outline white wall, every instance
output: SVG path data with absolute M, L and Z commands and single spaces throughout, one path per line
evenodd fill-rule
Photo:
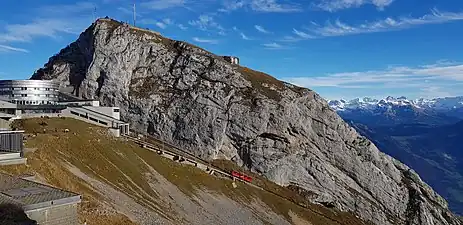
M 118 107 L 103 107 L 87 106 L 83 106 L 83 108 L 86 108 L 90 110 L 98 112 L 111 117 L 117 120 L 120 120 L 120 108 Z
M 100 106 L 99 101 L 95 100 L 91 100 L 87 101 L 79 101 L 71 102 L 73 101 L 67 102 L 58 102 L 59 105 L 77 105 L 81 106 L 90 104 L 90 106 L 92 106 L 96 107 Z

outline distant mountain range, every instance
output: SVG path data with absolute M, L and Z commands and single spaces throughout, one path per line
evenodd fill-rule
M 329 101 L 330 107 L 337 111 L 345 120 L 350 120 L 362 123 L 372 123 L 385 126 L 403 124 L 413 124 L 422 123 L 432 125 L 442 125 L 455 123 L 463 119 L 463 96 L 457 97 L 449 97 L 443 98 L 410 100 L 405 97 L 396 98 L 389 96 L 380 100 L 365 97 L 349 100 L 333 100 Z
M 416 100 L 410 100 L 403 96 L 397 98 L 389 96 L 385 98 L 380 100 L 367 97 L 362 98 L 358 98 L 348 101 L 342 99 L 340 100 L 330 100 L 329 103 L 332 108 L 338 111 L 348 110 L 361 108 L 366 109 L 380 108 L 398 106 L 407 107 L 405 106 L 424 109 L 429 109 L 441 111 L 445 111 L 454 110 L 459 108 L 463 108 L 463 96 L 428 99 L 421 98 Z
M 378 148 L 413 168 L 428 183 L 449 202 L 451 209 L 458 213 L 463 214 L 463 149 L 462 145 L 463 135 L 463 97 L 451 97 L 443 98 L 410 100 L 404 97 L 395 98 L 389 97 L 379 100 L 368 98 L 356 99 L 348 101 L 342 100 L 329 101 L 330 106 L 345 120 L 360 133 L 373 141 Z

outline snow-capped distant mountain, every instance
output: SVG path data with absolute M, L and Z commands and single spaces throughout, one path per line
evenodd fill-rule
M 449 97 L 432 99 L 430 100 L 421 98 L 417 100 L 416 99 L 416 104 L 422 106 L 420 107 L 428 108 L 432 108 L 438 110 L 450 110 L 459 108 L 463 108 L 463 96 L 458 96 L 460 97 Z
M 403 96 L 398 98 L 389 96 L 380 100 L 369 98 L 359 98 L 347 101 L 345 100 L 333 100 L 329 102 L 330 107 L 337 111 L 345 120 L 350 120 L 368 124 L 375 123 L 382 125 L 387 125 L 409 123 L 423 123 L 440 125 L 453 123 L 463 118 L 463 97 L 451 97 L 443 98 L 410 100 Z
M 410 107 L 414 108 L 431 109 L 439 111 L 444 110 L 451 110 L 461 108 L 463 108 L 463 96 L 455 97 L 450 97 L 430 99 L 426 99 L 422 98 L 415 100 L 410 100 L 403 96 L 398 98 L 389 96 L 383 99 L 378 100 L 366 97 L 362 98 L 357 98 L 349 101 L 341 99 L 342 100 L 333 100 L 329 101 L 330 107 L 337 111 L 353 110 L 360 109 L 372 109 L 385 107 L 402 106 Z
M 463 155 L 460 144 L 463 137 L 463 97 L 453 97 L 430 99 L 421 98 L 416 100 L 411 100 L 404 97 L 395 98 L 390 96 L 383 99 L 361 98 L 350 100 L 337 100 L 329 101 L 329 105 L 349 124 L 361 134 L 371 140 L 384 152 L 405 163 L 421 174 L 423 179 L 430 183 L 437 191 L 449 200 L 449 205 L 459 212 L 463 212 L 463 205 L 456 195 L 462 193 L 463 188 L 460 184 L 463 173 Z
M 340 100 L 335 100 L 329 101 L 329 103 L 330 107 L 338 111 L 342 111 L 350 109 L 363 108 L 367 108 L 371 107 L 375 105 L 380 102 L 378 100 L 366 97 L 362 99 L 358 98 L 348 101 L 342 99 Z

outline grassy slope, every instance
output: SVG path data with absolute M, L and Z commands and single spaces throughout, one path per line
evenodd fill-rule
M 346 213 L 340 213 L 320 206 L 310 205 L 308 210 L 268 192 L 264 192 L 246 185 L 239 184 L 237 189 L 232 188 L 231 181 L 225 180 L 210 176 L 195 168 L 178 164 L 123 140 L 109 137 L 105 130 L 79 121 L 67 118 L 68 119 L 35 119 L 20 121 L 13 126 L 24 128 L 29 135 L 38 133 L 36 137 L 30 137 L 25 146 L 38 149 L 26 154 L 28 165 L 0 167 L 1 171 L 13 174 L 34 173 L 45 179 L 49 184 L 84 195 L 83 203 L 80 208 L 81 218 L 85 218 L 92 224 L 100 225 L 113 224 L 133 224 L 126 216 L 115 213 L 100 215 L 97 209 L 101 208 L 101 202 L 104 197 L 92 190 L 86 182 L 78 178 L 66 169 L 62 162 L 68 162 L 75 166 L 88 175 L 106 183 L 125 193 L 140 204 L 157 212 L 164 210 L 163 206 L 156 203 L 157 196 L 150 187 L 143 174 L 149 172 L 148 166 L 139 159 L 141 158 L 153 168 L 187 195 L 193 195 L 198 188 L 215 191 L 245 204 L 250 202 L 255 196 L 266 203 L 276 212 L 286 217 L 290 221 L 288 214 L 291 211 L 314 224 L 334 224 L 333 220 L 340 221 L 344 224 L 360 224 L 361 222 L 351 215 Z M 262 179 L 257 178 L 282 196 L 289 196 L 288 191 Z M 171 212 L 166 218 L 175 217 L 175 212 Z M 62 132 L 65 128 L 70 129 L 69 133 Z M 40 125 L 43 121 L 47 125 Z M 42 133 L 45 128 L 47 133 Z

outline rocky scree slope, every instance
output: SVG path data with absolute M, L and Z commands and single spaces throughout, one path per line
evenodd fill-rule
M 82 97 L 99 99 L 104 105 L 120 106 L 123 119 L 129 121 L 132 127 L 174 144 L 204 159 L 229 159 L 283 186 L 292 185 L 314 194 L 307 195 L 311 201 L 335 206 L 340 209 L 358 214 L 361 218 L 380 224 L 458 224 L 462 223 L 448 210 L 446 201 L 438 195 L 405 165 L 382 153 L 368 140 L 360 135 L 340 118 L 319 95 L 312 91 L 279 81 L 268 75 L 246 68 L 232 65 L 213 54 L 184 42 L 169 40 L 156 33 L 132 27 L 112 20 L 100 19 L 81 34 L 78 40 L 64 49 L 33 75 L 31 79 L 53 79 L 74 87 L 74 94 Z

